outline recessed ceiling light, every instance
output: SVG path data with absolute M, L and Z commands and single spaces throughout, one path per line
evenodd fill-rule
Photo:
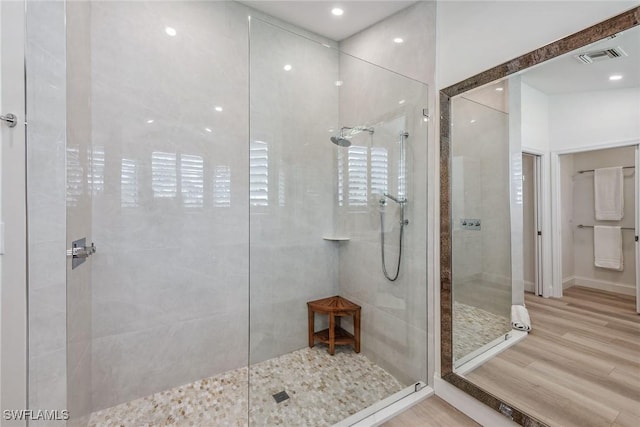
M 213 131 L 209 128 L 205 128 L 205 132 L 206 131 L 210 133 Z
M 394 42 L 398 44 L 403 43 L 404 40 L 402 39 L 403 38 L 397 37 L 393 39 Z
M 170 27 L 166 27 L 165 30 L 166 33 L 170 36 L 176 36 L 177 32 L 174 28 Z
M 472 122 L 472 124 L 476 122 L 475 118 L 474 120 L 473 118 L 470 122 L 471 124 Z
M 620 80 L 624 77 L 621 75 L 615 74 L 617 75 L 613 75 L 609 76 L 609 80 L 613 81 Z
M 331 11 L 331 13 L 335 16 L 342 16 L 344 13 L 343 9 L 339 8 L 333 8 Z
M 504 88 L 502 87 L 497 87 L 495 90 L 500 92 L 504 90 Z
M 406 101 L 403 99 L 399 101 L 398 104 L 402 105 L 402 103 L 403 105 Z
M 224 111 L 223 110 L 223 107 L 219 106 L 215 106 L 215 111 L 220 112 Z
M 150 124 L 154 122 L 154 119 L 151 119 L 147 120 L 147 123 Z
M 283 69 L 286 71 L 288 71 L 292 70 L 292 66 L 289 64 L 285 64 L 287 65 L 284 65 Z
M 335 86 L 341 86 L 343 85 L 343 81 L 339 80 L 337 81 L 335 81 Z

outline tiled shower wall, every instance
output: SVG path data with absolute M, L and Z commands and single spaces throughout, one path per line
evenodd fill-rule
M 100 254 L 93 259 L 93 294 L 92 395 L 94 411 L 247 364 L 248 339 L 249 213 L 247 194 L 249 172 L 248 117 L 247 17 L 243 8 L 232 2 L 95 2 L 91 10 L 91 68 L 93 164 L 93 233 Z M 166 33 L 166 27 L 175 29 L 175 37 Z
M 419 97 L 418 90 L 428 90 L 424 105 L 415 105 L 408 113 L 404 128 L 410 134 L 406 141 L 407 153 L 407 199 L 406 218 L 410 221 L 405 230 L 400 277 L 394 282 L 388 281 L 382 274 L 379 233 L 380 225 L 376 198 L 370 200 L 364 212 L 351 211 L 340 215 L 343 229 L 349 233 L 351 240 L 340 245 L 340 292 L 362 306 L 363 352 L 370 358 L 406 384 L 427 379 L 427 260 L 428 194 L 427 185 L 429 144 L 435 144 L 435 134 L 431 125 L 422 119 L 422 108 L 434 111 L 435 47 L 435 2 L 420 2 L 341 42 L 340 47 L 342 51 L 414 79 L 415 83 L 388 72 L 376 72 L 372 68 L 365 74 L 359 73 L 362 64 L 347 58 L 341 61 L 341 74 L 347 88 L 349 77 L 354 76 L 356 80 L 368 78 L 364 86 L 369 89 L 356 94 L 345 93 L 341 98 L 341 113 L 346 125 L 373 117 L 383 118 L 383 113 L 397 112 Z M 398 210 L 393 202 L 388 202 L 385 226 L 387 231 L 385 244 L 387 269 L 391 274 L 395 273 L 398 249 Z M 390 152 L 398 149 L 397 135 L 386 144 Z M 403 100 L 402 86 L 416 89 Z M 391 164 L 389 172 L 392 177 L 398 173 L 396 164 Z M 392 41 L 398 36 L 405 41 L 399 45 Z M 374 145 L 380 140 L 374 135 Z M 397 190 L 389 189 L 393 195 Z
M 65 243 L 66 205 L 65 201 L 66 185 L 65 179 L 66 111 L 65 14 L 65 2 L 57 1 L 46 2 L 28 1 L 26 10 L 27 30 L 26 62 L 27 106 L 27 119 L 28 123 L 27 146 L 29 285 L 29 407 L 35 409 L 63 409 L 67 407 L 67 372 Z
M 252 19 L 250 43 L 251 103 L 251 140 L 249 172 L 251 177 L 250 192 L 250 300 L 251 320 L 250 339 L 251 363 L 260 362 L 305 347 L 307 343 L 307 301 L 338 294 L 338 272 L 337 243 L 322 239 L 332 232 L 333 208 L 334 146 L 329 140 L 338 127 L 338 87 L 334 84 L 339 78 L 338 50 L 326 48 L 332 41 L 320 40 L 325 44 L 297 35 L 259 19 Z M 284 65 L 291 65 L 291 70 L 285 70 Z M 267 185 L 259 186 L 264 179 Z
M 67 208 L 67 248 L 72 247 L 72 242 L 85 237 L 88 246 L 92 241 L 92 194 L 95 185 L 99 185 L 93 178 L 91 164 L 93 154 L 91 136 L 91 81 L 90 16 L 91 2 L 66 2 L 67 56 Z M 86 425 L 88 415 L 92 412 L 91 390 L 92 378 L 91 372 L 92 322 L 92 270 L 93 256 L 74 269 L 69 259 L 67 263 L 67 407 L 71 415 L 70 426 L 81 426 Z
M 372 299 L 358 299 L 348 286 L 362 286 L 371 276 L 356 277 L 346 260 L 340 261 L 343 288 L 338 287 L 338 244 L 321 238 L 332 233 L 335 147 L 328 140 L 340 125 L 337 80 L 340 61 L 335 51 L 262 23 L 262 41 L 279 40 L 253 71 L 265 79 L 252 106 L 255 122 L 249 127 L 247 8 L 233 2 L 98 2 L 67 5 L 68 52 L 64 51 L 64 4 L 56 1 L 31 10 L 31 92 L 30 136 L 31 318 L 31 407 L 69 407 L 76 416 L 246 364 L 249 341 L 249 290 L 251 286 L 251 362 L 262 360 L 306 346 L 306 301 L 340 292 L 361 302 L 368 320 L 365 352 L 403 380 L 425 379 L 426 341 L 426 167 L 426 126 L 408 129 L 417 142 L 411 154 L 416 161 L 411 216 L 413 237 L 407 237 L 406 269 L 393 295 L 385 291 Z M 411 61 L 399 62 L 396 54 L 386 57 L 364 48 L 385 25 L 379 24 L 351 42 L 352 53 L 414 77 L 419 71 Z M 99 252 L 80 268 L 69 272 L 66 290 L 63 260 L 49 254 L 64 253 L 66 243 L 85 236 L 96 243 Z M 263 155 L 264 142 L 268 144 L 269 207 L 247 198 L 247 188 L 259 169 L 250 163 Z M 430 47 L 433 28 L 423 26 L 433 15 L 431 3 L 415 6 L 419 19 L 404 11 L 389 20 L 394 29 L 417 20 L 413 33 Z M 352 265 L 360 262 L 377 267 L 379 246 L 354 239 Z M 391 296 L 413 303 L 399 315 L 375 302 Z M 410 351 L 387 334 L 408 327 L 401 339 L 418 342 Z M 284 74 L 281 61 L 297 60 L 292 73 Z M 368 238 L 374 236 L 366 225 L 357 225 Z M 69 126 L 68 142 L 65 147 L 65 109 Z M 303 87 L 312 103 L 298 98 Z M 176 36 L 167 35 L 166 26 L 176 29 Z M 431 82 L 432 71 L 418 79 Z M 65 242 L 65 217 L 69 241 Z
M 92 358 L 93 408 L 98 409 L 245 365 L 250 337 L 251 363 L 268 359 L 306 346 L 306 301 L 337 293 L 337 252 L 334 244 L 321 239 L 332 223 L 332 149 L 328 129 L 337 124 L 337 53 L 331 49 L 258 20 L 252 22 L 251 136 L 249 130 L 249 79 L 247 9 L 233 2 L 104 3 L 94 3 L 91 12 L 93 236 L 100 253 L 93 260 L 93 329 Z M 290 61 L 294 68 L 289 74 L 282 66 Z M 167 35 L 166 27 L 175 28 L 176 36 Z M 299 96 L 306 90 L 308 103 Z M 249 337 L 249 289 L 251 328 Z

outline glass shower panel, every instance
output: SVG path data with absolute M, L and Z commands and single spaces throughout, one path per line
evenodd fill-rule
M 367 356 L 405 386 L 427 378 L 426 312 L 427 296 L 426 276 L 427 194 L 427 134 L 429 122 L 426 116 L 428 86 L 424 84 L 343 53 L 340 57 L 340 118 L 342 126 L 367 126 L 373 130 L 373 134 L 361 133 L 354 135 L 348 148 L 336 148 L 338 163 L 338 197 L 336 201 L 336 234 L 350 238 L 339 246 L 339 286 L 341 294 L 363 307 L 362 349 Z
M 339 62 L 336 50 L 252 17 L 250 24 L 250 133 L 249 156 L 250 254 L 250 425 L 318 425 L 313 417 L 323 394 L 316 369 L 318 363 L 322 364 L 322 355 L 307 351 L 307 302 L 338 294 L 338 255 L 334 243 L 323 240 L 322 236 L 331 230 L 333 214 L 333 153 L 329 139 L 338 128 L 338 98 Z M 278 404 L 272 395 L 285 391 L 290 398 Z M 328 424 L 339 421 L 338 410 L 335 417 Z
M 249 417 L 251 425 L 332 425 L 427 377 L 426 310 L 426 275 L 424 243 L 426 236 L 426 120 L 421 113 L 426 106 L 427 86 L 340 52 L 334 43 L 312 35 L 303 36 L 261 19 L 250 18 L 250 131 L 249 154 L 250 254 L 250 322 Z M 361 353 L 351 345 L 337 345 L 333 356 L 327 344 L 310 337 L 308 303 L 337 295 L 362 308 Z M 402 243 L 404 253 L 397 283 L 385 280 L 380 260 L 380 212 L 384 211 L 387 269 L 395 271 L 399 249 L 401 203 L 412 227 Z M 353 316 L 344 315 L 340 325 L 348 335 L 357 334 Z M 316 323 L 313 333 L 329 327 L 327 314 L 311 314 Z M 383 194 L 388 194 L 402 203 L 393 202 Z
M 452 149 L 451 172 L 452 192 L 451 196 L 452 210 L 453 315 L 453 364 L 457 367 L 491 347 L 510 330 L 510 313 L 512 297 L 510 215 L 508 114 L 475 100 L 459 97 L 452 99 Z
M 69 109 L 67 231 L 69 241 L 85 236 L 95 243 L 98 251 L 83 265 L 67 272 L 69 332 L 79 336 L 69 341 L 69 401 L 82 403 L 93 424 L 158 425 L 167 423 L 205 425 L 247 423 L 248 275 L 248 206 L 246 168 L 248 129 L 248 41 L 244 8 L 234 2 L 71 2 L 67 5 L 68 47 L 67 57 Z M 86 327 L 91 341 L 83 348 L 85 332 Z

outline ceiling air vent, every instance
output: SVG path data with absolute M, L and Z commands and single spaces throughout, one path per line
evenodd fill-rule
M 582 53 L 574 56 L 579 62 L 589 64 L 596 62 L 628 56 L 628 54 L 620 47 L 616 47 L 607 49 Z

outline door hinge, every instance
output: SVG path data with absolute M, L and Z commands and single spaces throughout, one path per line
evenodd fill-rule
M 542 236 L 542 231 L 537 231 L 537 235 L 540 236 Z

